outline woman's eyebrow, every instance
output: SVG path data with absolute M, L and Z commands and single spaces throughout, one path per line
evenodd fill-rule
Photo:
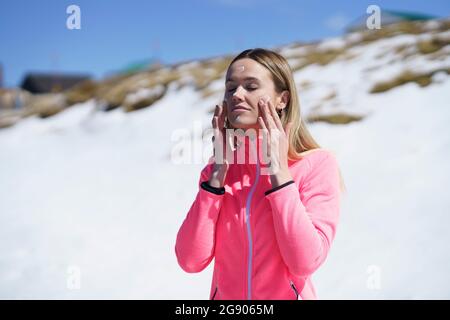
M 254 77 L 246 77 L 245 79 L 244 77 L 244 81 L 255 80 L 253 81 L 259 82 L 259 79 L 258 79 Z M 237 82 L 232 78 L 228 78 L 226 81 L 226 83 L 231 82 Z

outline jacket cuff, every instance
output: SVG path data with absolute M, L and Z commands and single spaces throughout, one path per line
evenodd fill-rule
M 265 193 L 266 196 L 273 192 L 274 192 L 280 189 L 293 183 L 294 183 L 294 180 L 291 180 L 287 182 L 282 184 L 267 191 Z
M 223 195 L 225 192 L 225 188 L 223 187 L 219 188 L 213 187 L 209 185 L 208 181 L 205 181 L 201 183 L 201 188 L 209 192 L 219 195 Z

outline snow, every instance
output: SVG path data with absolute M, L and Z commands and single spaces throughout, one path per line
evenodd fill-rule
M 327 114 L 337 112 L 343 112 L 354 114 L 367 115 L 379 108 L 371 109 L 364 101 L 374 85 L 381 82 L 389 81 L 406 72 L 425 73 L 450 67 L 450 54 L 439 60 L 430 60 L 426 55 L 414 54 L 406 58 L 395 50 L 403 45 L 413 49 L 420 35 L 398 35 L 398 36 L 382 39 L 366 44 L 361 44 L 348 48 L 345 56 L 338 56 L 335 60 L 324 66 L 313 64 L 299 70 L 294 77 L 297 84 L 307 80 L 311 85 L 311 89 L 300 91 L 300 99 L 302 103 L 302 112 L 308 114 L 315 105 L 321 105 L 319 114 Z M 335 98 L 327 100 L 324 98 L 335 92 Z M 449 46 L 440 49 L 444 52 Z
M 141 88 L 136 91 L 137 92 L 129 93 L 126 97 L 124 103 L 133 104 L 139 101 L 150 98 L 153 96 L 157 96 L 161 94 L 164 90 L 164 88 L 162 85 L 158 85 L 152 88 Z
M 318 46 L 317 49 L 321 51 L 334 50 L 344 49 L 347 44 L 347 40 L 341 37 L 335 37 L 333 38 L 324 39 Z
M 196 195 L 198 178 L 205 161 L 198 161 L 195 143 L 202 145 L 201 131 L 210 125 L 210 111 L 221 98 L 220 94 L 204 99 L 191 86 L 180 90 L 170 85 L 164 98 L 150 107 L 129 113 L 118 109 L 108 112 L 99 111 L 96 101 L 88 101 L 47 119 L 29 118 L 10 128 L 0 130 L 0 298 L 51 299 L 208 299 L 213 263 L 200 274 L 187 274 L 178 266 L 174 251 L 176 234 Z M 326 110 L 348 110 L 366 115 L 363 121 L 343 125 L 309 124 L 310 131 L 323 147 L 333 151 L 338 159 L 347 189 L 342 201 L 341 219 L 337 234 L 326 262 L 312 277 L 320 299 L 450 299 L 450 253 L 447 247 L 450 240 L 448 231 L 450 200 L 446 186 L 450 180 L 450 136 L 448 126 L 450 119 L 450 78 L 444 73 L 435 74 L 432 85 L 422 88 L 412 82 L 381 94 L 368 94 L 374 82 L 409 67 L 410 62 L 399 60 L 389 65 L 393 48 L 411 38 L 399 36 L 352 48 L 355 58 L 348 60 L 338 59 L 325 66 L 312 65 L 295 73 L 295 82 L 310 81 L 312 86 L 299 92 L 303 113 L 308 113 L 317 102 L 333 92 L 337 94 L 335 101 L 320 107 Z M 178 142 L 192 164 L 175 164 L 171 154 Z M 175 134 L 196 134 L 193 139 L 181 142 L 174 141 Z M 223 80 L 216 80 L 212 86 L 218 90 Z M 416 61 L 427 64 L 431 62 L 418 57 Z M 203 146 L 210 147 L 207 136 Z M 376 58 L 383 51 L 386 57 Z
M 450 176 L 450 136 L 447 129 L 450 116 L 448 108 L 450 81 L 421 89 L 415 84 L 409 84 L 384 94 L 371 96 L 364 102 L 378 109 L 366 121 L 336 128 L 331 135 L 326 125 L 313 126 L 313 135 L 336 151 L 348 190 L 343 203 L 340 227 L 328 260 L 313 277 L 318 285 L 318 294 L 324 299 L 342 298 L 349 299 L 448 299 L 450 294 L 448 270 L 450 266 L 450 256 L 447 248 L 450 238 L 445 229 L 449 222 L 448 210 L 450 203 L 444 187 Z M 372 265 L 377 266 L 381 272 L 380 288 L 369 289 L 367 284 L 369 276 L 368 269 Z

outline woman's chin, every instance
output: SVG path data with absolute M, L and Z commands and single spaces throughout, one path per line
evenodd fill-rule
M 232 126 L 233 129 L 240 129 L 245 130 L 254 128 L 258 128 L 256 123 L 233 123 Z
M 236 117 L 234 117 L 231 120 L 229 117 L 229 121 L 233 129 L 242 129 L 244 130 L 252 128 L 258 128 L 259 126 L 257 119 L 248 115 L 240 115 Z

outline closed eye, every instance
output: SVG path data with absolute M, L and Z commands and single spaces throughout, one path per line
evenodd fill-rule
M 258 87 L 256 86 L 248 86 L 247 85 L 246 90 L 251 91 L 258 89 Z M 231 92 L 237 89 L 235 88 L 230 88 L 226 90 L 228 91 L 226 92 Z

